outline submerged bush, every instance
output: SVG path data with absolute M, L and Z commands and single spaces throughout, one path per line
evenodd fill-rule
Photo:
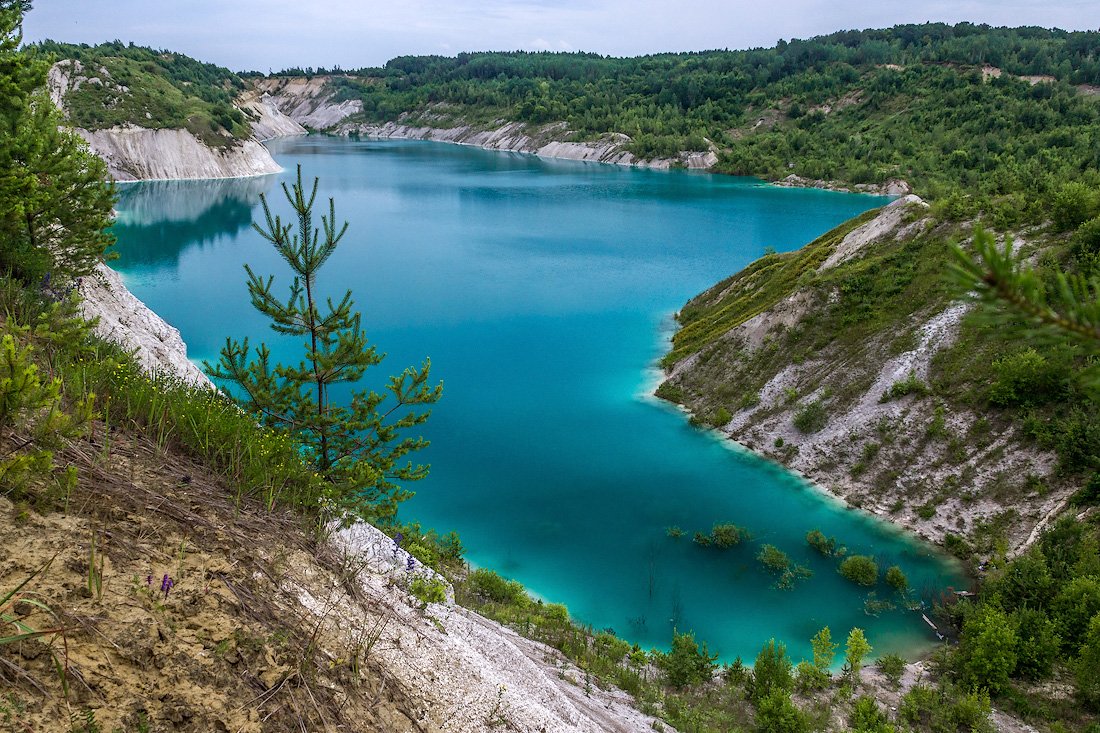
M 844 559 L 839 568 L 839 572 L 847 579 L 862 586 L 872 586 L 876 584 L 878 579 L 878 565 L 871 556 L 854 555 Z

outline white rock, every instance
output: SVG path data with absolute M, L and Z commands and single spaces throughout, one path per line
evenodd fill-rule
M 82 279 L 79 290 L 83 300 L 80 310 L 86 319 L 99 318 L 94 331 L 104 339 L 114 342 L 133 352 L 140 365 L 150 373 L 169 373 L 189 383 L 213 388 L 213 384 L 200 369 L 188 360 L 186 348 L 178 330 L 148 308 L 127 289 L 118 273 L 101 263 L 94 275 Z

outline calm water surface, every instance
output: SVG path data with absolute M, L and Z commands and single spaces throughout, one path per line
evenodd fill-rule
M 134 293 L 181 330 L 194 360 L 213 359 L 227 335 L 270 339 L 266 323 L 249 306 L 242 264 L 286 278 L 286 267 L 251 227 L 261 192 L 281 200 L 280 186 L 300 163 L 307 177 L 321 177 L 321 197 L 335 197 L 338 217 L 350 219 L 349 233 L 321 276 L 333 294 L 352 287 L 368 333 L 388 356 L 374 381 L 431 356 L 433 375 L 445 381 L 445 394 L 426 429 L 432 473 L 401 512 L 443 531 L 458 530 L 473 562 L 518 579 L 540 596 L 566 604 L 574 617 L 647 646 L 667 646 L 673 629 L 692 630 L 726 660 L 754 655 L 771 636 L 786 641 L 795 659 L 809 654 L 809 638 L 824 624 L 840 637 L 855 625 L 866 629 L 876 652 L 914 649 L 930 641 L 919 615 L 899 610 L 874 619 L 863 612 L 867 591 L 855 588 L 804 544 L 805 532 L 818 527 L 857 551 L 903 567 L 916 589 L 927 592 L 961 581 L 956 566 L 890 527 L 838 505 L 782 469 L 731 449 L 711 435 L 689 427 L 681 413 L 652 399 L 653 363 L 664 352 L 673 312 L 693 295 L 760 256 L 766 247 L 791 250 L 860 212 L 885 203 L 883 198 L 761 186 L 756 180 L 577 163 L 423 142 L 354 142 L 311 137 L 275 142 L 272 151 L 289 172 L 256 179 L 138 184 L 124 187 L 118 209 L 119 267 Z M 815 573 L 794 591 L 778 591 L 753 557 L 762 543 L 775 544 Z M 693 546 L 689 534 L 718 522 L 733 522 L 752 530 L 754 542 L 725 552 Z M 673 524 L 689 533 L 678 541 L 665 534 Z

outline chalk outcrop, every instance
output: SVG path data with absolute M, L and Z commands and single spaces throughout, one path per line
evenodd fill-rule
M 307 134 L 307 129 L 287 115 L 278 107 L 271 95 L 259 90 L 252 90 L 240 96 L 237 100 L 237 106 L 249 116 L 254 137 L 260 141 L 264 141 L 282 137 L 291 137 Z
M 256 82 L 256 90 L 266 95 L 277 108 L 296 122 L 310 129 L 319 130 L 328 130 L 353 115 L 362 111 L 362 102 L 358 100 L 338 100 L 330 85 L 331 77 L 325 76 L 308 77 L 275 77 L 262 79 Z
M 468 125 L 449 127 L 418 126 L 399 122 L 391 122 L 380 125 L 344 123 L 333 129 L 334 133 L 384 139 L 403 139 L 426 140 L 469 145 L 494 150 L 532 154 L 542 157 L 662 169 L 681 167 L 696 169 L 708 169 L 717 162 L 717 152 L 684 152 L 675 158 L 641 159 L 626 149 L 631 142 L 631 137 L 617 133 L 610 133 L 597 140 L 576 142 L 563 140 L 571 134 L 563 122 L 534 126 L 519 122 L 509 122 L 488 130 Z
M 911 194 L 912 189 L 906 181 L 896 178 L 889 179 L 881 184 L 849 184 L 839 181 L 815 179 L 809 179 L 792 173 L 784 178 L 774 181 L 773 185 L 788 187 L 806 188 L 874 194 L 892 196 L 903 196 Z
M 809 256 L 810 267 L 784 297 L 736 324 L 672 366 L 665 387 L 699 417 L 723 415 L 719 430 L 743 446 L 803 474 L 831 494 L 942 545 L 949 535 L 965 535 L 985 524 L 1000 523 L 1010 553 L 1019 551 L 1037 538 L 1038 530 L 1062 509 L 1075 487 L 1058 478 L 1056 454 L 1028 442 L 1011 423 L 992 422 L 975 406 L 927 393 L 936 379 L 935 358 L 955 345 L 970 304 L 935 299 L 858 343 L 817 335 L 822 345 L 809 348 L 797 339 L 825 328 L 818 317 L 843 297 L 829 278 L 845 267 L 863 268 L 863 259 L 927 236 L 954 236 L 949 232 L 931 234 L 934 223 L 923 200 L 909 194 L 847 231 L 808 246 L 822 249 Z M 693 311 L 712 314 L 722 304 L 736 310 L 760 288 L 776 287 L 760 270 L 749 269 L 692 300 Z M 810 426 L 807 421 L 815 409 L 821 412 L 821 424 Z M 1009 491 L 1025 496 L 1027 501 L 1005 501 Z M 1026 482 L 1032 476 L 1038 490 Z
M 255 140 L 245 140 L 219 148 L 211 148 L 184 129 L 150 129 L 129 125 L 94 131 L 76 129 L 77 133 L 86 140 L 91 150 L 106 162 L 111 176 L 118 181 L 177 179 L 210 179 L 243 177 L 276 173 L 282 170 L 262 144 Z
M 301 605 L 321 618 L 326 609 L 340 609 L 340 625 L 349 629 L 384 628 L 372 654 L 393 683 L 427 712 L 426 729 L 483 732 L 499 728 L 524 732 L 553 731 L 557 733 L 634 733 L 671 728 L 636 710 L 629 695 L 617 689 L 585 685 L 585 673 L 554 649 L 522 637 L 515 632 L 453 603 L 451 599 L 420 608 L 404 589 L 415 574 L 435 575 L 419 564 L 408 572 L 408 554 L 378 529 L 365 523 L 334 533 L 333 543 L 344 558 L 342 565 L 359 569 L 354 579 L 366 603 L 350 603 L 343 588 L 324 589 L 306 581 L 297 588 Z
M 214 388 L 205 374 L 187 358 L 187 350 L 179 331 L 151 310 L 128 290 L 117 272 L 101 264 L 94 275 L 82 279 L 79 290 L 83 300 L 81 307 L 82 313 L 86 319 L 99 319 L 94 331 L 104 339 L 114 342 L 133 352 L 139 364 L 150 373 L 164 373 L 175 376 L 188 383 Z
M 117 181 L 172 179 L 199 179 L 253 176 L 280 172 L 281 168 L 256 138 L 238 140 L 227 137 L 223 144 L 211 147 L 185 129 L 157 129 L 128 124 L 99 130 L 74 129 L 88 144 L 90 149 L 107 163 L 110 175 Z M 127 94 L 128 88 L 112 79 L 106 68 L 90 69 L 77 60 L 65 59 L 54 64 L 48 72 L 48 87 L 51 100 L 65 113 L 65 97 L 72 91 L 89 84 L 108 87 L 119 94 Z M 260 104 L 260 111 L 253 110 L 252 115 L 264 132 L 290 129 L 286 122 Z

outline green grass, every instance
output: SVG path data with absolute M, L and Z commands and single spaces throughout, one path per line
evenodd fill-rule
M 718 339 L 730 330 L 772 307 L 797 290 L 804 275 L 813 273 L 829 256 L 846 234 L 877 215 L 877 211 L 870 211 L 843 224 L 794 252 L 765 256 L 690 301 L 677 316 L 681 329 L 673 336 L 673 350 L 662 360 L 665 366 L 670 367 Z

